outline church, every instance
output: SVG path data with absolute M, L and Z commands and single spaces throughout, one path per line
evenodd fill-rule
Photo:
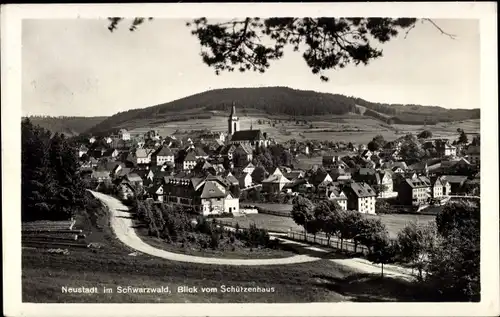
M 258 146 L 262 146 L 266 147 L 270 144 L 266 133 L 262 133 L 261 130 L 253 130 L 252 128 L 249 130 L 240 130 L 240 123 L 239 119 L 236 114 L 236 110 L 234 102 L 232 106 L 231 112 L 228 119 L 228 136 L 229 144 L 244 144 L 255 147 Z

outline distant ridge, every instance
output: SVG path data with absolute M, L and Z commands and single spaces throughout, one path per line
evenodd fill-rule
M 430 125 L 442 122 L 457 121 L 480 118 L 480 109 L 450 109 L 434 106 L 392 104 L 374 103 L 355 97 L 311 91 L 298 90 L 286 87 L 262 87 L 260 88 L 229 88 L 212 90 L 200 93 L 170 102 L 149 107 L 121 112 L 109 117 L 88 130 L 87 132 L 97 134 L 110 132 L 122 127 L 126 127 L 134 122 L 145 120 L 153 121 L 162 119 L 162 122 L 180 120 L 186 120 L 186 118 L 210 118 L 212 111 L 219 111 L 228 112 L 233 102 L 241 112 L 241 110 L 257 111 L 269 115 L 286 115 L 296 117 L 302 117 L 324 115 L 343 115 L 352 113 L 378 119 L 389 124 L 426 124 Z
M 77 135 L 86 131 L 107 118 L 108 117 L 103 116 L 99 117 L 86 117 L 76 116 L 72 117 L 68 116 L 59 116 L 55 117 L 49 116 L 28 116 L 21 119 L 29 118 L 33 124 L 38 125 L 54 133 L 63 133 L 69 137 Z

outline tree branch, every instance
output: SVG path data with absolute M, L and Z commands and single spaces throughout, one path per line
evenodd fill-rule
M 429 22 L 441 32 L 441 34 L 445 35 L 451 38 L 452 39 L 456 39 L 456 35 L 451 34 L 446 32 L 435 23 L 432 19 L 428 18 L 424 18 L 423 21 L 427 21 Z

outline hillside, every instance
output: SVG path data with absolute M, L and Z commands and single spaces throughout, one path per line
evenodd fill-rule
M 264 87 L 260 88 L 230 88 L 213 90 L 201 93 L 163 104 L 141 109 L 135 109 L 118 113 L 100 123 L 88 131 L 95 134 L 111 132 L 121 127 L 130 128 L 136 128 L 142 125 L 152 125 L 175 121 L 182 121 L 190 119 L 203 119 L 210 118 L 213 113 L 220 112 L 227 113 L 232 104 L 235 104 L 240 114 L 248 112 L 263 114 L 269 116 L 283 115 L 294 118 L 301 118 L 315 116 L 357 114 L 361 116 L 368 116 L 389 124 L 431 124 L 472 119 L 478 119 L 480 114 L 479 109 L 447 109 L 434 106 L 408 105 L 374 103 L 358 98 L 335 94 L 297 90 L 285 87 Z
M 60 117 L 38 116 L 30 116 L 29 118 L 33 124 L 38 125 L 44 128 L 49 130 L 54 133 L 59 132 L 71 137 L 77 135 L 90 129 L 97 124 L 98 124 L 108 118 L 106 117 Z

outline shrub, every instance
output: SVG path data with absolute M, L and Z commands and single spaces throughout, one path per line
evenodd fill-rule
M 213 232 L 210 238 L 209 244 L 210 242 L 210 247 L 214 250 L 215 250 L 219 247 L 220 239 L 220 235 L 214 232 Z

